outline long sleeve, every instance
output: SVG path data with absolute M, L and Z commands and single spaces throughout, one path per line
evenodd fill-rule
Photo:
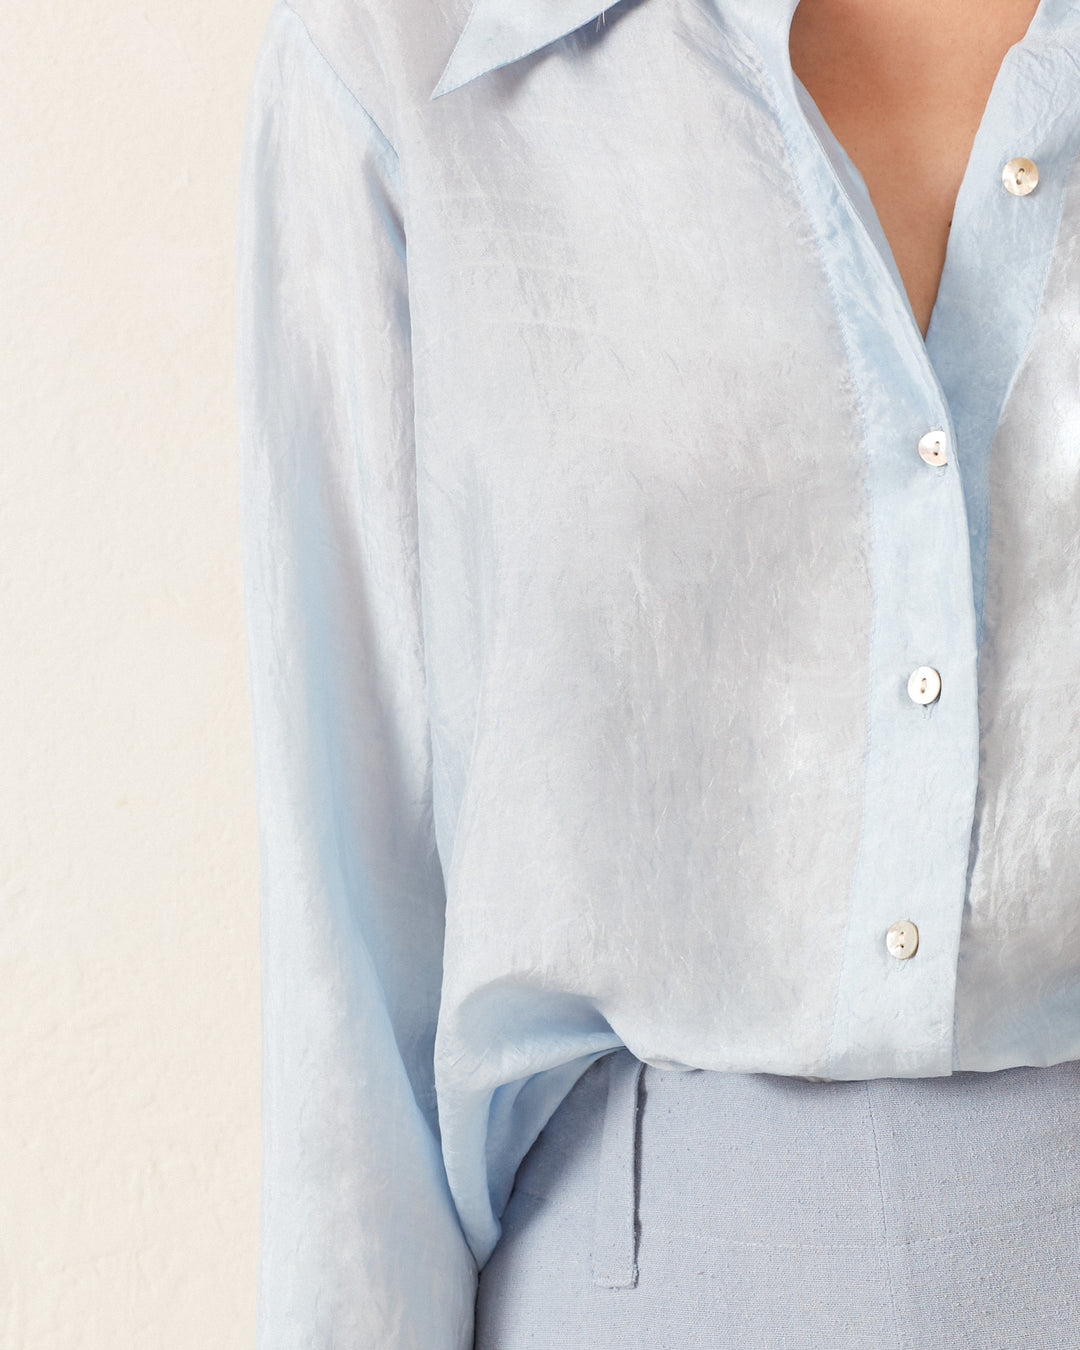
M 260 836 L 263 1052 L 263 1145 L 257 1350 L 462 1350 L 471 1345 L 476 1271 L 450 1196 L 440 1148 L 433 1073 L 433 1047 L 440 993 L 445 897 L 432 820 L 432 778 L 419 586 L 408 288 L 397 154 L 382 132 L 314 44 L 297 13 L 278 0 L 260 46 L 245 119 L 238 216 L 237 351 L 245 593 Z

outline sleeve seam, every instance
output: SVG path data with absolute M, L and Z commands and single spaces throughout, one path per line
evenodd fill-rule
M 395 161 L 399 159 L 397 150 L 369 110 L 361 101 L 317 43 L 303 17 L 288 0 L 278 0 L 282 7 L 294 17 L 304 31 L 310 45 L 327 69 L 346 92 L 394 157 Z

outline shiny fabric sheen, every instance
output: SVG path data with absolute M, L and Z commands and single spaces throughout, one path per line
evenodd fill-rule
M 652 1067 L 838 1079 L 917 1078 L 1080 1060 L 1080 530 L 1080 6 L 1047 0 L 999 73 L 960 189 L 938 301 L 924 343 L 861 178 L 790 69 L 787 0 L 426 0 L 276 0 L 259 47 L 245 121 L 238 215 L 237 356 L 245 589 L 259 803 L 263 930 L 264 1138 L 258 1349 L 468 1350 L 478 1269 L 491 1257 L 517 1167 L 558 1105 L 595 1059 L 623 1046 Z M 1001 165 L 1018 153 L 1039 164 L 1038 189 L 1020 199 L 1002 189 Z M 942 697 L 923 708 L 906 696 L 909 672 L 925 664 L 941 672 Z M 884 933 L 899 918 L 919 926 L 918 955 L 896 962 Z M 947 432 L 948 464 L 928 467 L 915 448 L 928 429 Z

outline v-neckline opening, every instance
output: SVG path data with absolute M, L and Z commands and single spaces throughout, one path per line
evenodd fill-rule
M 1056 0 L 1039 0 L 1022 37 L 1006 49 L 996 71 L 973 136 L 953 203 L 945 251 L 925 334 L 918 323 L 907 286 L 899 269 L 892 246 L 861 171 L 826 119 L 815 99 L 794 69 L 790 54 L 790 28 L 799 0 L 795 0 L 782 31 L 785 61 L 800 108 L 839 185 L 842 195 L 868 234 L 895 286 L 918 341 L 932 366 L 935 335 L 945 325 L 940 315 L 943 308 L 942 297 L 955 266 L 954 227 L 962 212 L 965 199 L 970 196 L 974 165 L 978 158 L 1003 76 L 1015 53 L 1033 38 L 1052 39 L 1041 30 L 1048 28 L 1048 13 Z

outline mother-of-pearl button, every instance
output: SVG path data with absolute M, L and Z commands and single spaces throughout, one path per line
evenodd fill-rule
M 918 947 L 919 936 L 916 925 L 911 920 L 904 920 L 893 923 L 886 932 L 886 946 L 890 955 L 901 960 L 910 958 L 914 955 Z
M 1004 166 L 1002 173 L 1002 180 L 1005 187 L 1011 194 L 1019 196 L 1027 195 L 1036 188 L 1039 178 L 1039 172 L 1035 163 L 1026 157 L 1016 157 L 1009 160 Z
M 923 435 L 918 443 L 918 453 L 925 462 L 931 465 L 938 466 L 946 464 L 947 460 L 946 437 L 945 431 L 935 430 Z
M 941 692 L 941 681 L 939 673 L 933 668 L 927 667 L 921 667 L 913 671 L 908 680 L 907 689 L 909 696 L 914 702 L 924 705 L 933 703 L 939 696 Z

